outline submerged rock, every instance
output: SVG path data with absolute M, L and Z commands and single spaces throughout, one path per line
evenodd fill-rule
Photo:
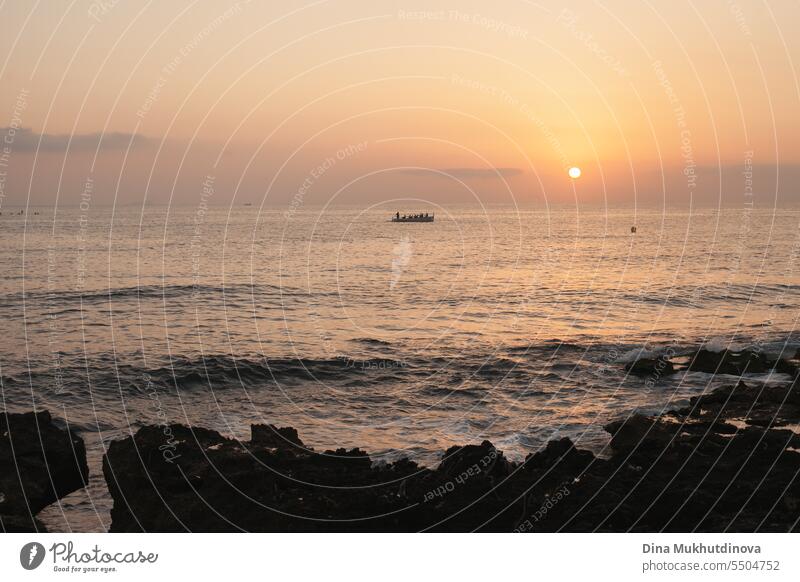
M 654 380 L 661 376 L 671 375 L 675 373 L 675 368 L 672 362 L 665 356 L 661 356 L 656 358 L 641 358 L 633 362 L 626 364 L 625 370 L 631 374 L 638 376 L 651 376 Z
M 0 413 L 0 522 L 4 531 L 44 531 L 42 526 L 34 516 L 45 507 L 70 493 L 84 487 L 89 476 L 84 442 L 72 432 L 55 427 L 48 411 L 20 414 Z
M 688 364 L 679 367 L 692 372 L 702 372 L 712 374 L 724 374 L 741 376 L 745 374 L 761 374 L 771 372 L 786 374 L 796 378 L 800 369 L 800 360 L 795 353 L 791 359 L 772 359 L 762 352 L 755 350 L 734 351 L 730 350 L 714 351 L 705 349 L 701 349 L 688 355 Z M 674 374 L 677 370 L 675 363 L 665 354 L 654 358 L 641 358 L 625 365 L 625 370 L 630 374 L 643 377 L 649 377 L 654 382 L 660 377 Z
M 689 370 L 715 374 L 741 375 L 747 373 L 764 373 L 773 369 L 777 363 L 761 352 L 749 350 L 745 350 L 737 352 L 726 349 L 718 352 L 704 349 L 700 349 L 691 356 L 688 368 Z

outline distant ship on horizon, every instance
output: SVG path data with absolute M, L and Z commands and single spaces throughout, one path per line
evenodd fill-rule
M 406 215 L 401 216 L 398 211 L 391 219 L 392 222 L 434 222 L 434 214 L 423 213 Z

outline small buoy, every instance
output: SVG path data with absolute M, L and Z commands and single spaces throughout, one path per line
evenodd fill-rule
M 632 226 L 631 229 L 631 233 L 635 233 L 637 232 L 637 228 L 636 226 Z

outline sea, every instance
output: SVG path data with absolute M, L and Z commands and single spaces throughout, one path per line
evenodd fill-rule
M 791 357 L 800 345 L 796 329 L 800 305 L 800 210 L 737 208 L 727 209 L 473 206 L 362 207 L 150 206 L 82 207 L 1 208 L 0 224 L 0 318 L 5 345 L 0 356 L 1 408 L 12 412 L 49 409 L 59 425 L 73 429 L 87 442 L 90 485 L 44 510 L 39 517 L 51 531 L 103 531 L 109 529 L 111 500 L 101 471 L 104 447 L 145 425 L 177 423 L 210 428 L 232 438 L 247 439 L 253 422 L 295 427 L 306 444 L 318 450 L 360 446 L 378 464 L 406 456 L 434 467 L 449 446 L 490 440 L 511 459 L 521 460 L 553 439 L 569 437 L 580 447 L 605 455 L 608 439 L 604 424 L 635 412 L 655 413 L 684 404 L 692 396 L 738 379 L 731 376 L 682 372 L 671 376 L 642 378 L 626 374 L 624 363 L 661 353 L 686 354 L 696 349 L 755 348 L 777 356 Z M 391 223 L 393 213 L 435 212 L 434 223 Z M 754 375 L 752 382 L 787 382 L 788 376 Z

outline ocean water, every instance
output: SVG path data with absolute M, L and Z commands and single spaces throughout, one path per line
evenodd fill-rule
M 393 224 L 387 221 L 396 208 L 299 208 L 219 207 L 36 208 L 21 216 L 6 207 L 0 217 L 0 318 L 5 347 L 0 358 L 2 407 L 12 412 L 46 408 L 86 439 L 90 458 L 91 486 L 46 509 L 40 516 L 53 531 L 98 531 L 108 528 L 110 501 L 100 469 L 104 445 L 147 424 L 177 422 L 212 428 L 232 437 L 248 438 L 251 422 L 296 426 L 305 442 L 317 449 L 360 446 L 378 461 L 406 456 L 434 465 L 448 446 L 489 439 L 513 459 L 521 459 L 554 438 L 565 436 L 601 455 L 608 441 L 602 425 L 636 410 L 654 412 L 679 405 L 694 394 L 735 379 L 684 372 L 649 384 L 624 372 L 625 361 L 669 349 L 682 354 L 698 347 L 754 346 L 774 354 L 792 355 L 800 344 L 795 328 L 800 310 L 800 211 L 731 210 L 426 207 L 397 209 L 437 213 L 433 224 Z M 777 375 L 755 379 L 778 383 L 788 379 Z

